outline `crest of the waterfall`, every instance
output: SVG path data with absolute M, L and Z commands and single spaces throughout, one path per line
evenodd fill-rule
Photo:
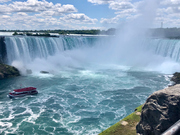
M 135 67 L 140 67 L 147 68 L 151 70 L 162 71 L 166 73 L 176 71 L 179 69 L 179 64 L 176 63 L 180 61 L 180 40 L 160 39 L 152 39 L 143 37 L 139 40 L 138 38 L 128 42 L 122 39 L 120 40 L 116 37 L 67 37 L 53 38 L 31 37 L 21 37 L 6 37 L 5 39 L 7 51 L 8 63 L 16 67 L 20 70 L 22 74 L 26 74 L 26 70 L 31 70 L 34 72 L 46 71 L 53 72 L 59 71 L 60 69 L 69 67 L 82 68 L 96 68 L 112 67 L 113 65 L 117 65 Z
M 91 47 L 94 43 L 96 41 L 97 37 L 68 36 L 61 36 L 57 38 L 45 37 L 36 37 L 18 36 L 14 36 L 12 37 L 6 37 L 5 40 L 7 50 L 8 64 L 13 65 L 19 69 L 23 73 L 27 72 L 25 71 L 27 70 L 42 71 L 50 71 L 55 70 L 60 67 L 65 67 L 78 66 L 79 62 L 80 62 L 85 59 L 84 58 L 86 54 L 85 52 L 83 53 L 84 48 Z

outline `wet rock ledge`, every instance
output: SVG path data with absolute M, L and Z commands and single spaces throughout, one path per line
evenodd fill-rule
M 136 128 L 137 132 L 138 133 L 144 135 L 160 135 L 176 122 L 180 119 L 180 84 L 179 84 L 172 86 L 156 92 L 151 95 L 147 100 L 142 109 L 141 115 L 141 119 Z
M 98 135 L 161 135 L 166 131 L 175 123 L 180 119 L 180 73 L 174 73 L 173 77 L 170 80 L 174 82 L 173 85 L 162 90 L 157 91 L 153 93 L 153 94 L 149 96 L 144 105 L 137 107 L 139 108 L 134 110 L 136 111 L 134 112 L 101 133 Z M 179 129 L 179 131 L 172 135 L 180 135 Z
M 180 73 L 179 72 L 175 72 L 173 75 L 173 78 L 172 76 L 171 81 L 175 82 L 174 83 L 174 85 L 179 84 L 180 84 Z
M 136 131 L 141 135 L 160 135 L 163 133 L 176 122 L 180 119 L 180 73 L 174 73 L 174 75 L 171 79 L 171 81 L 174 81 L 174 85 L 158 91 L 149 96 L 142 108 L 141 117 L 140 121 L 136 127 Z
M 0 79 L 10 78 L 13 77 L 20 76 L 20 73 L 15 67 L 0 63 Z

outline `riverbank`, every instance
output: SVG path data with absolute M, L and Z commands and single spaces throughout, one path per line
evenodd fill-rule
M 136 108 L 134 112 L 115 124 L 107 129 L 98 135 L 137 135 L 137 132 L 144 135 L 158 135 L 163 133 L 177 121 L 178 121 L 180 116 L 179 115 L 180 109 L 179 111 L 180 92 L 180 73 L 176 72 L 171 79 L 174 83 L 173 85 L 162 90 L 157 91 L 153 93 L 153 94 L 149 96 L 144 105 L 142 105 Z
M 136 135 L 136 126 L 140 120 L 140 117 L 142 109 L 142 105 L 141 105 L 135 109 L 135 111 L 123 119 L 107 129 L 99 134 L 100 135 Z
M 20 73 L 15 67 L 0 63 L 0 79 L 4 79 L 13 77 L 20 76 Z

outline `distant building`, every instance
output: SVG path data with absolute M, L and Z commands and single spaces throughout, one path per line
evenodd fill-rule
M 163 28 L 163 22 L 161 22 L 161 28 Z

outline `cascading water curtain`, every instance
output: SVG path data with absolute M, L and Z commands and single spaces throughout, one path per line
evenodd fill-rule
M 69 50 L 77 48 L 85 47 L 93 45 L 88 42 L 94 40 L 95 38 L 86 37 L 82 37 L 60 36 L 59 38 L 55 38 L 49 37 L 51 38 L 43 37 L 31 37 L 21 36 L 23 37 L 17 36 L 18 37 L 13 36 L 15 37 L 6 37 L 5 40 L 6 45 L 7 53 L 8 64 L 10 64 L 15 60 L 21 61 L 24 63 L 28 63 L 32 61 L 36 58 L 45 59 L 49 56 L 52 56 L 56 54 L 57 53 L 61 53 L 62 51 Z

